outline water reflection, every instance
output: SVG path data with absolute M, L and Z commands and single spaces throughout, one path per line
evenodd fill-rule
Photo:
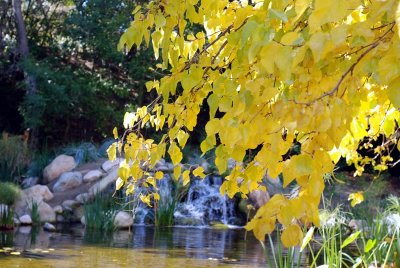
M 79 227 L 63 229 L 62 226 L 58 228 L 59 232 L 49 233 L 40 230 L 34 234 L 33 230 L 21 228 L 11 233 L 5 240 L 6 234 L 0 233 L 0 247 L 12 246 L 23 253 L 18 257 L 12 256 L 0 255 L 0 267 L 27 267 L 31 268 L 42 267 L 138 267 L 153 265 L 158 267 L 265 267 L 265 263 L 262 249 L 259 244 L 249 232 L 245 241 L 245 233 L 244 229 L 218 230 L 203 228 L 163 228 L 159 229 L 143 226 L 136 226 L 130 231 L 120 231 L 108 234 L 88 231 L 84 231 Z M 50 252 L 46 249 L 55 250 Z

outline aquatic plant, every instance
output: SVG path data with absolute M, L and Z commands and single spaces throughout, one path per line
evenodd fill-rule
M 32 225 L 35 226 L 39 226 L 41 224 L 41 220 L 38 208 L 39 208 L 39 204 L 33 200 L 31 200 L 30 207 L 31 213 Z
M 14 225 L 13 216 L 13 210 L 8 205 L 0 204 L 0 229 L 7 229 L 5 230 L 13 229 Z
M 162 185 L 160 185 L 159 190 L 160 199 L 158 201 L 155 206 L 155 226 L 172 226 L 174 223 L 174 213 L 178 203 L 180 202 L 182 198 L 187 192 L 188 187 L 183 186 L 180 181 L 168 180 L 164 180 L 158 183 Z M 172 181 L 172 184 L 169 184 L 169 181 Z
M 114 218 L 119 206 L 115 201 L 113 197 L 111 196 L 100 193 L 96 193 L 90 202 L 84 203 L 84 210 L 85 222 L 86 228 L 109 232 L 114 230 Z

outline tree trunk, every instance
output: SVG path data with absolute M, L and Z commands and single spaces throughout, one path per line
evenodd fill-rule
M 19 53 L 22 59 L 26 59 L 29 54 L 29 49 L 28 42 L 25 25 L 22 12 L 22 5 L 21 0 L 12 0 L 12 3 L 14 12 L 15 20 L 17 31 L 17 41 Z M 36 80 L 34 76 L 26 72 L 25 73 L 25 77 L 27 89 L 27 98 L 34 96 L 36 94 L 37 90 Z M 38 143 L 38 135 L 36 126 L 30 126 L 31 133 L 30 136 L 30 145 L 32 148 L 36 148 Z M 34 111 L 34 106 L 28 106 L 28 116 L 33 117 Z

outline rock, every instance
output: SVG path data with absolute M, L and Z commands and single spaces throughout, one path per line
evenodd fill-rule
M 22 191 L 20 196 L 15 205 L 15 212 L 19 215 L 27 214 L 29 210 L 28 207 L 31 207 L 32 203 L 39 204 L 43 201 L 48 201 L 52 199 L 53 198 L 53 194 L 52 193 L 47 186 L 41 185 L 36 185 Z
M 99 178 L 103 176 L 103 172 L 102 171 L 98 169 L 99 170 L 92 170 L 87 173 L 83 178 L 83 182 L 90 182 L 97 181 Z
M 56 214 L 62 214 L 63 212 L 63 210 L 62 206 L 58 205 L 54 207 L 53 210 Z
M 75 197 L 75 200 L 81 204 L 83 204 L 89 201 L 90 199 L 90 195 L 87 193 L 83 193 L 78 195 Z
M 172 165 L 174 164 L 166 162 L 163 158 L 162 160 L 158 161 L 155 166 L 154 168 L 154 172 L 155 171 L 170 172 L 173 171 L 174 166 Z
M 91 187 L 90 186 L 89 193 L 90 195 L 94 195 L 98 193 L 103 192 L 105 189 L 116 181 L 118 177 L 118 169 L 119 168 L 115 167 L 109 172 L 109 174 L 103 178 Z
M 19 226 L 21 224 L 18 218 L 14 217 L 13 216 L 13 221 L 15 226 Z
M 119 163 L 124 159 L 118 158 L 113 161 L 108 160 L 103 163 L 102 165 L 102 169 L 106 172 L 107 172 L 107 173 L 113 169 L 117 166 L 119 165 Z
M 80 203 L 75 200 L 66 200 L 62 203 L 62 207 L 64 210 L 73 211 L 75 208 L 80 206 Z
M 66 172 L 62 174 L 53 187 L 53 191 L 56 192 L 62 192 L 76 187 L 82 184 L 82 175 L 80 172 L 76 171 L 74 172 Z
M 27 188 L 31 187 L 37 184 L 39 180 L 39 177 L 29 177 L 25 179 L 24 179 L 21 184 L 22 184 L 22 188 L 26 189 Z
M 258 209 L 259 208 L 269 201 L 270 197 L 268 192 L 260 190 L 256 190 L 251 192 L 250 191 L 249 198 L 254 205 L 254 207 Z
M 80 220 L 82 225 L 86 225 L 86 221 L 85 216 L 82 216 L 81 219 L 82 220 Z
M 63 223 L 61 222 L 65 222 L 65 219 L 63 215 L 57 215 L 56 218 L 56 222 Z
M 32 199 L 38 203 L 43 200 L 47 201 L 51 200 L 54 196 L 47 186 L 43 185 L 36 185 L 34 186 L 33 186 L 24 190 L 23 191 L 27 198 Z
M 119 211 L 116 215 L 114 219 L 114 224 L 116 228 L 128 228 L 132 226 L 134 221 L 133 217 L 128 213 L 123 211 Z
M 43 222 L 55 222 L 56 220 L 56 214 L 51 206 L 49 205 L 45 202 L 41 202 L 38 206 L 38 212 L 40 217 L 40 221 Z
M 26 215 L 21 216 L 19 219 L 20 223 L 23 225 L 30 225 L 32 224 L 32 220 L 30 215 L 24 214 Z
M 48 222 L 46 222 L 43 227 L 44 230 L 50 232 L 54 232 L 56 231 L 56 227 L 50 223 Z
M 74 169 L 77 165 L 75 161 L 74 157 L 65 155 L 59 155 L 47 166 L 46 167 L 43 172 L 43 178 L 48 182 L 50 182 L 59 177 L 62 173 L 70 171 Z

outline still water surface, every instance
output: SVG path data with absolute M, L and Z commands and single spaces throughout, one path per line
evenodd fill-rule
M 262 249 L 260 245 L 250 232 L 246 235 L 244 229 L 217 230 L 206 228 L 181 228 L 177 227 L 160 229 L 146 226 L 136 226 L 130 231 L 119 231 L 109 235 L 93 232 L 84 231 L 79 227 L 74 228 L 62 229 L 55 233 L 48 233 L 41 230 L 37 233 L 33 232 L 26 227 L 10 233 L 0 233 L 0 248 L 9 247 L 13 249 L 6 249 L 7 253 L 0 253 L 0 268 L 74 268 L 93 267 L 98 268 L 147 267 L 151 268 L 166 267 L 176 267 L 180 268 L 189 267 L 266 267 Z M 13 251 L 21 255 L 13 255 L 9 252 Z

